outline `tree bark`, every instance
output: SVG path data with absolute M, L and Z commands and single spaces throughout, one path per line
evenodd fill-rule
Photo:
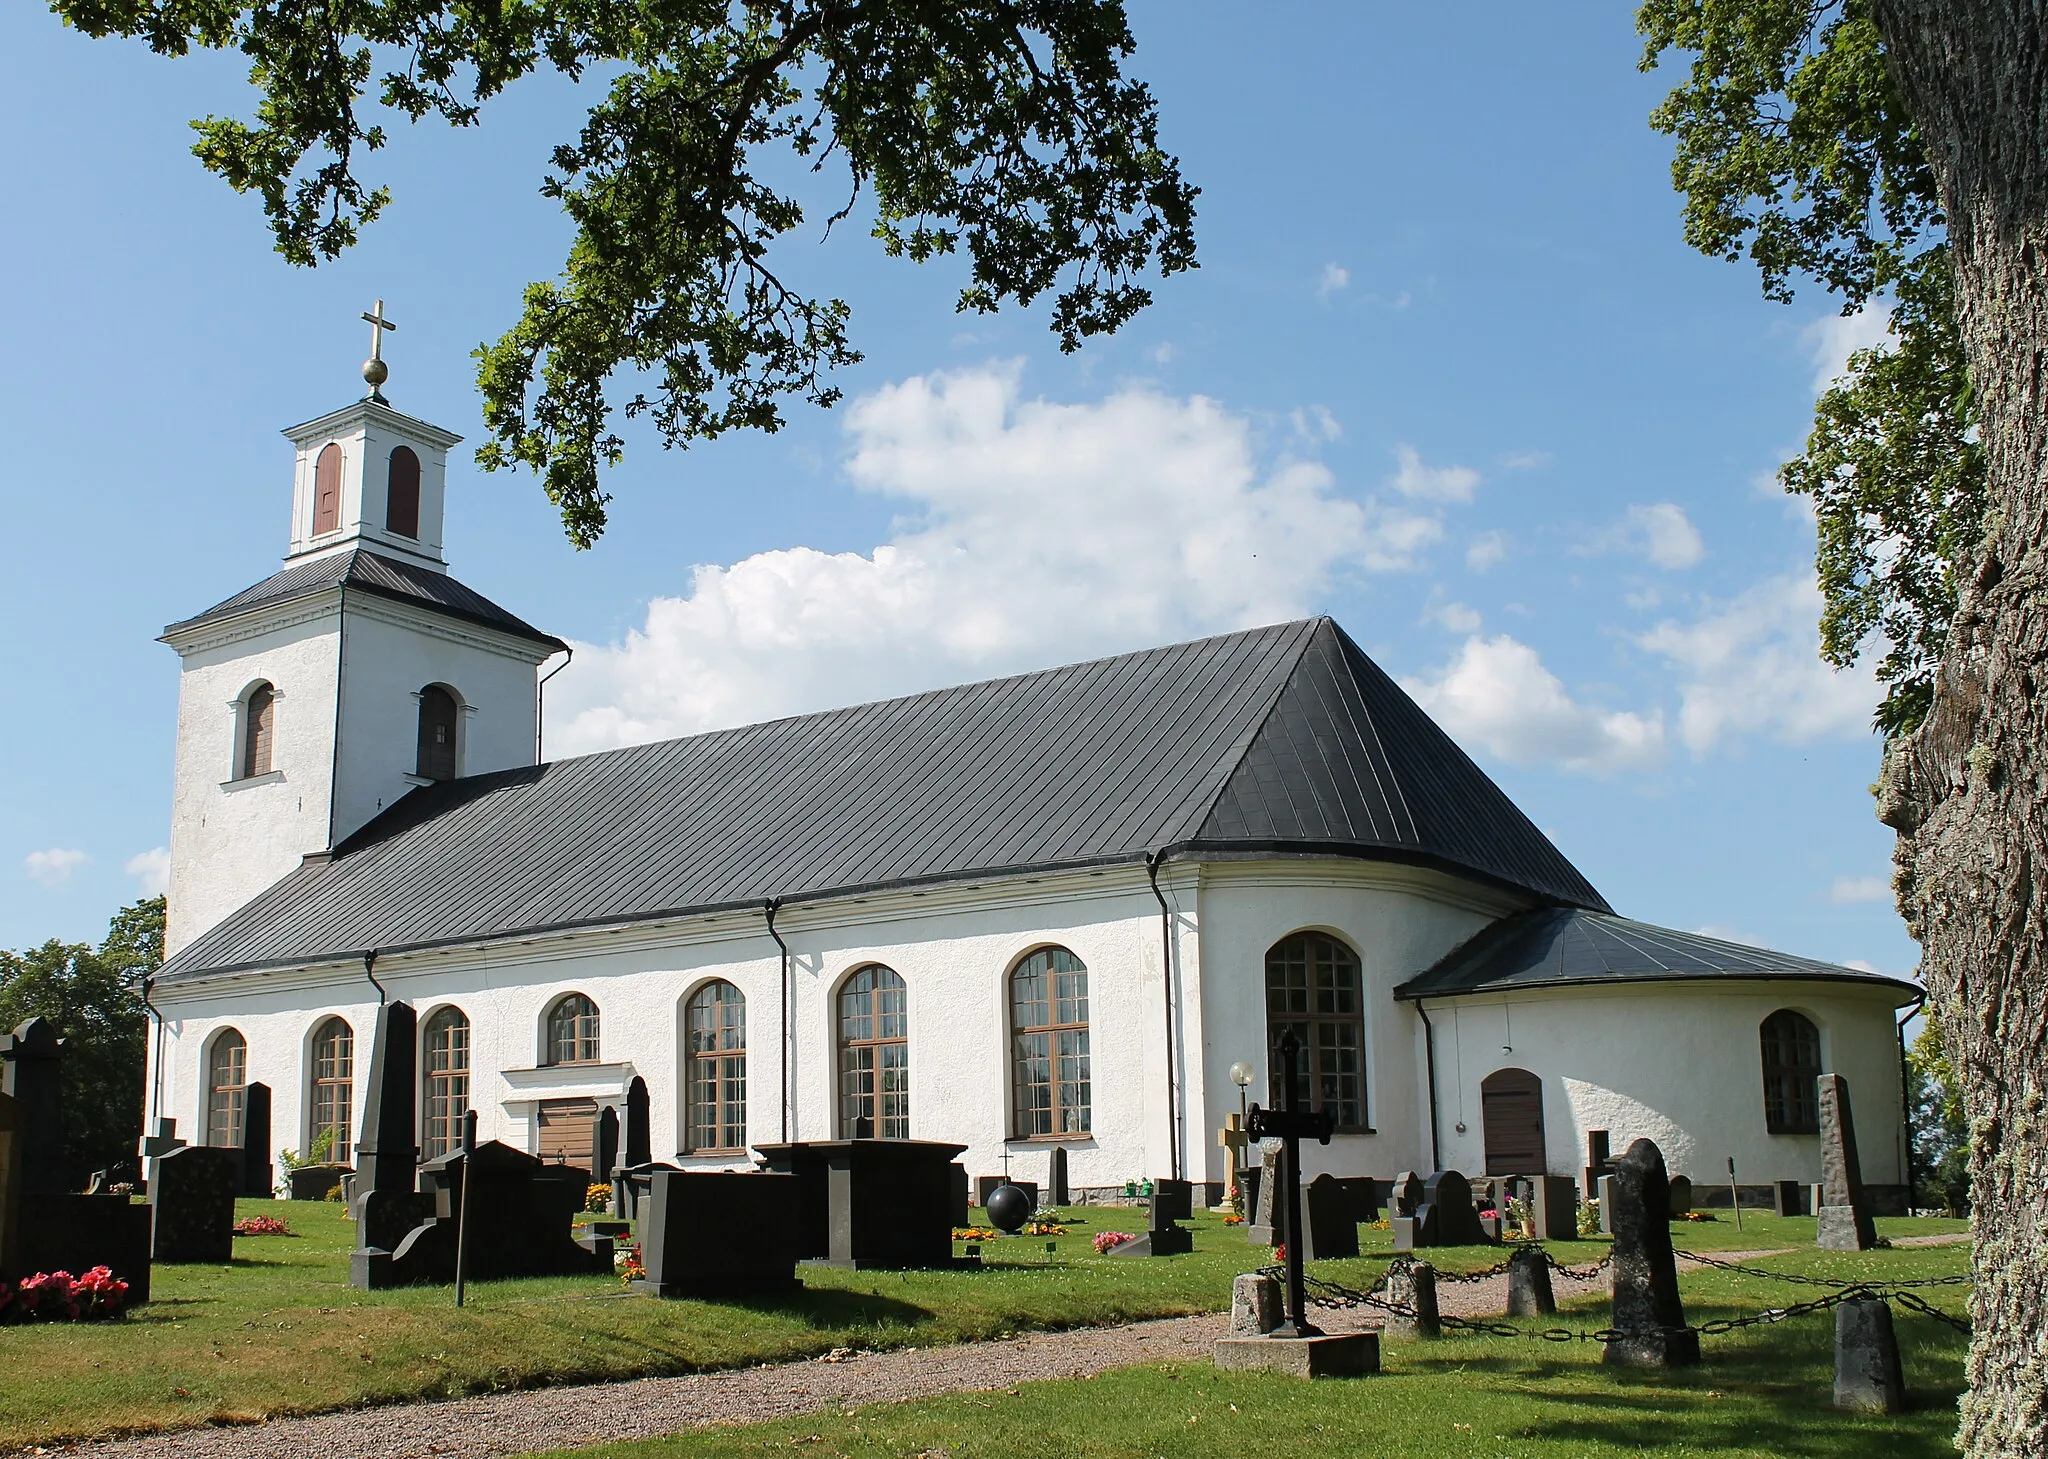
M 1978 405 L 1990 487 L 1984 550 L 1973 579 L 1965 584 L 1927 721 L 1889 751 L 1879 790 L 1879 817 L 1898 831 L 1894 874 L 1902 912 L 1922 946 L 1933 1011 L 1960 1074 L 1970 1128 L 1976 1286 L 1960 1445 L 1971 1456 L 2048 1456 L 2048 925 L 2048 707 L 2035 685 L 2048 683 L 2048 379 L 2048 16 L 2039 0 L 1872 0 L 1893 75 L 1920 130 L 1947 212 L 1956 272 L 1958 316 Z

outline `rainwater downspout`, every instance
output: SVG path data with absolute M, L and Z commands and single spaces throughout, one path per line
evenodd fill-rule
M 145 1140 L 151 1135 L 151 1114 L 153 1108 L 159 1117 L 163 1100 L 165 1020 L 161 1012 L 150 999 L 154 980 L 152 973 L 144 973 L 140 986 L 140 999 L 147 1013 L 156 1022 L 156 1047 L 152 1071 L 153 1078 L 151 1087 L 145 1088 L 142 1129 Z
M 1178 1134 L 1179 1113 L 1176 1100 L 1171 911 L 1158 886 L 1158 873 L 1162 858 L 1160 852 L 1148 852 L 1145 859 L 1151 891 L 1160 906 L 1162 947 L 1163 997 L 1165 1024 L 1166 1087 L 1168 1120 L 1169 1170 L 1171 1178 L 1178 1180 L 1181 1176 Z
M 535 764 L 545 763 L 542 750 L 544 733 L 544 695 L 547 682 L 573 662 L 573 647 L 565 646 L 565 660 L 539 679 L 536 689 L 536 741 Z
M 1433 1026 L 1422 1000 L 1417 998 L 1415 1006 L 1425 1025 L 1426 1037 L 1426 1068 L 1432 1157 L 1431 1168 L 1437 1170 L 1442 1168 L 1440 1147 L 1436 1068 Z
M 1922 989 L 1911 1007 L 1897 1021 L 1897 1031 L 1900 1061 L 1901 1113 L 1904 1158 L 1903 1162 L 1908 1193 L 1907 1215 L 1918 1205 L 1917 1184 L 1912 1145 L 1912 1114 L 1905 1034 L 1906 1025 L 1921 1012 L 1928 998 L 1927 990 Z
M 377 949 L 370 949 L 363 954 L 363 963 L 366 976 L 378 993 L 380 1011 L 388 1002 L 386 990 L 376 977 L 374 967 L 379 955 Z
M 790 1049 L 790 1015 L 791 1011 L 790 962 L 788 945 L 776 928 L 775 917 L 781 905 L 781 899 L 771 898 L 764 901 L 763 909 L 768 933 L 779 947 L 781 962 L 781 1142 L 790 1143 L 790 1092 L 791 1088 Z

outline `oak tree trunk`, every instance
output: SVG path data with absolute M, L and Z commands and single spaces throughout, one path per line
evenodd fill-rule
M 1989 478 L 1986 549 L 1960 605 L 1926 723 L 1890 751 L 1879 791 L 1879 816 L 1900 833 L 1894 858 L 1901 908 L 1922 946 L 1931 1002 L 1960 1075 L 1971 1130 L 1976 1284 L 1960 1444 L 1972 1456 L 2048 1456 L 2048 924 L 2048 692 L 2048 626 L 2048 199 L 2048 16 L 2039 0 L 1871 0 L 1895 79 L 1921 132 L 1949 219 L 1959 320 L 1978 403 Z

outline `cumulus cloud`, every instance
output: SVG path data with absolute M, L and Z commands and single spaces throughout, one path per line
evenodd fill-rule
M 49 848 L 30 852 L 24 859 L 24 866 L 29 876 L 41 885 L 54 888 L 65 884 L 79 870 L 90 863 L 91 857 L 82 850 L 71 848 Z
M 1248 420 L 1211 400 L 1131 387 L 1092 404 L 1024 398 L 1016 371 L 990 368 L 911 378 L 857 402 L 847 411 L 848 473 L 858 488 L 903 503 L 907 512 L 890 539 L 862 554 L 793 546 L 692 570 L 688 593 L 653 600 L 642 625 L 611 645 L 578 645 L 574 664 L 549 689 L 547 742 L 552 752 L 570 754 L 877 698 L 1298 616 L 1313 610 L 1327 584 L 1350 570 L 1403 570 L 1442 535 L 1437 519 L 1403 502 L 1343 498 L 1323 465 L 1300 459 L 1261 460 Z
M 1452 601 L 1435 605 L 1425 611 L 1424 621 L 1433 623 L 1451 632 L 1466 635 L 1477 633 L 1483 625 L 1483 619 L 1479 611 L 1461 602 Z
M 166 893 L 170 868 L 170 856 L 166 847 L 158 846 L 132 856 L 123 865 L 124 873 L 136 879 L 142 896 L 152 897 Z
M 1684 569 L 1696 565 L 1705 554 L 1704 541 L 1681 506 L 1671 502 L 1631 505 L 1620 522 L 1595 534 L 1576 550 L 1584 554 L 1623 552 L 1639 555 L 1665 569 Z
M 1478 472 L 1462 466 L 1431 467 L 1424 464 L 1416 450 L 1403 443 L 1394 451 L 1399 465 L 1391 484 L 1400 494 L 1411 499 L 1447 503 L 1468 503 L 1481 479 Z
M 1404 680 L 1404 687 L 1453 737 L 1515 764 L 1548 764 L 1565 770 L 1602 774 L 1655 764 L 1664 754 L 1665 732 L 1661 713 L 1608 712 L 1577 703 L 1533 648 L 1505 634 L 1488 638 L 1475 635 L 1467 639 L 1454 659 L 1435 678 Z
M 1889 304 L 1877 303 L 1850 315 L 1830 314 L 1808 324 L 1801 332 L 1801 339 L 1814 365 L 1813 388 L 1817 393 L 1825 390 L 1845 373 L 1850 354 L 1888 342 L 1891 311 Z M 1778 485 L 1773 472 L 1772 484 L 1774 491 Z
M 1846 904 L 1876 902 L 1891 902 L 1893 895 L 1889 878 L 1881 876 L 1838 877 L 1829 889 L 1829 901 Z
M 1348 288 L 1351 281 L 1348 269 L 1333 262 L 1324 264 L 1318 287 L 1318 296 L 1325 299 Z
M 1852 669 L 1837 671 L 1819 657 L 1817 625 L 1822 600 L 1811 571 L 1771 577 L 1687 624 L 1668 619 L 1637 638 L 1638 645 L 1665 660 L 1679 675 L 1679 737 L 1697 755 L 1742 734 L 1765 734 L 1791 743 L 1867 732 L 1880 693 L 1868 657 Z
M 1505 559 L 1507 554 L 1508 540 L 1504 532 L 1495 530 L 1481 533 L 1469 543 L 1466 553 L 1466 565 L 1469 571 L 1480 574 L 1485 573 Z

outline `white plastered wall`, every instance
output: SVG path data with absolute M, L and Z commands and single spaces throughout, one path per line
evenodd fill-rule
M 1899 1069 L 1892 993 L 1881 985 L 1729 979 L 1532 990 L 1509 997 L 1485 996 L 1434 1001 L 1444 1161 L 1448 1166 L 1475 1173 L 1485 1170 L 1480 1084 L 1496 1068 L 1524 1068 L 1542 1078 L 1548 1171 L 1578 1177 L 1584 1165 L 1586 1132 L 1606 1128 L 1615 1157 L 1639 1136 L 1654 1140 L 1673 1174 L 1686 1174 L 1697 1186 L 1726 1185 L 1732 1155 L 1741 1185 L 1819 1180 L 1818 1136 L 1769 1134 L 1765 1128 L 1759 1025 L 1774 1010 L 1796 1008 L 1821 1029 L 1822 1067 L 1848 1079 L 1864 1181 L 1904 1185 Z

